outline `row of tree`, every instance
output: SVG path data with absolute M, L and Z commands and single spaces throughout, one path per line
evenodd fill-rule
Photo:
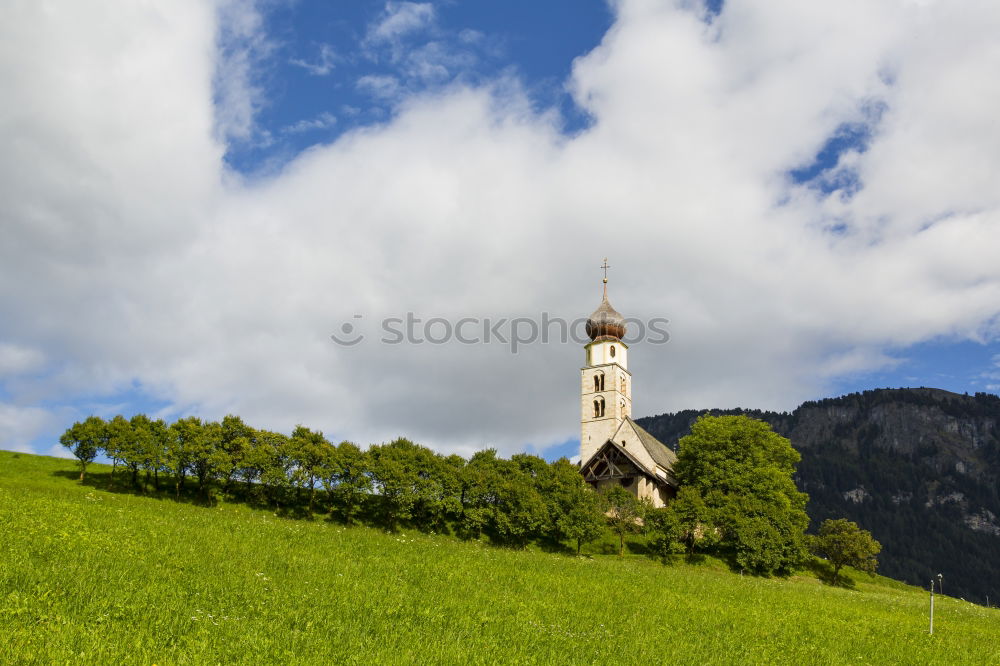
M 237 416 L 227 416 L 219 422 L 204 422 L 192 416 L 170 424 L 139 414 L 129 419 L 119 416 L 107 421 L 93 416 L 70 427 L 60 440 L 79 459 L 82 481 L 88 465 L 101 453 L 113 462 L 108 484 L 114 484 L 120 467 L 126 471 L 124 482 L 139 490 L 160 490 L 167 481 L 174 496 L 190 493 L 208 503 L 216 493 L 267 504 L 283 511 L 311 516 L 318 512 L 347 523 L 363 521 L 392 530 L 403 524 L 427 531 L 451 532 L 520 547 L 532 541 L 574 545 L 576 549 L 612 530 L 623 554 L 627 534 L 645 531 L 648 543 L 660 554 L 711 552 L 725 556 L 741 569 L 758 574 L 789 573 L 808 556 L 806 495 L 797 490 L 791 478 L 800 457 L 786 438 L 776 435 L 766 423 L 743 416 L 704 417 L 681 440 L 675 472 L 681 488 L 667 508 L 655 509 L 615 483 L 596 493 L 566 458 L 550 463 L 536 456 L 521 453 L 504 460 L 493 450 L 479 451 L 467 460 L 457 455 L 444 456 L 403 438 L 363 450 L 349 441 L 334 445 L 319 432 L 300 425 L 289 435 L 250 427 Z
M 467 460 L 457 455 L 444 456 L 403 438 L 363 450 L 349 441 L 334 445 L 319 432 L 298 425 L 290 435 L 250 427 L 237 416 L 227 416 L 219 422 L 204 422 L 192 416 L 170 424 L 139 414 L 129 419 L 119 416 L 106 421 L 94 415 L 71 426 L 60 440 L 79 460 L 82 481 L 88 465 L 102 454 L 113 462 L 109 484 L 115 483 L 119 468 L 127 470 L 128 483 L 135 488 L 160 490 L 169 478 L 170 489 L 178 498 L 187 490 L 208 503 L 216 493 L 268 503 L 289 513 L 325 513 L 348 524 L 362 520 L 393 530 L 402 524 L 425 530 L 442 531 L 453 529 L 473 537 L 486 536 L 499 543 L 523 545 L 532 540 L 573 541 L 577 547 L 602 535 L 605 526 L 602 500 L 586 484 L 575 466 L 564 458 L 551 464 L 534 455 L 519 454 L 503 460 L 492 450 L 480 451 Z

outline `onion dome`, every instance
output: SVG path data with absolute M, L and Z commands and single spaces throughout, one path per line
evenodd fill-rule
M 592 341 L 605 340 L 619 340 L 625 336 L 626 328 L 624 317 L 612 307 L 607 298 L 607 288 L 605 279 L 604 295 L 601 303 L 597 309 L 591 314 L 586 323 L 586 332 Z

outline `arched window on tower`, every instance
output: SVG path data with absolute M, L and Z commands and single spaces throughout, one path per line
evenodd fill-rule
M 594 376 L 594 392 L 601 392 L 605 390 L 604 375 L 603 373 L 596 373 Z
M 624 377 L 620 377 L 620 389 L 622 393 L 626 393 L 626 381 Z
M 610 355 L 613 359 L 614 358 L 616 354 L 616 350 L 614 345 L 611 345 L 610 348 Z
M 594 417 L 597 418 L 603 417 L 605 413 L 605 401 L 603 397 L 600 397 L 594 400 Z

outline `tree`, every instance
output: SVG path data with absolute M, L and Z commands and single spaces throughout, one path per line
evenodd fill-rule
M 177 420 L 169 428 L 170 433 L 165 451 L 164 460 L 165 467 L 173 474 L 175 481 L 175 496 L 179 497 L 184 484 L 186 474 L 191 470 L 203 427 L 200 419 L 196 417 L 188 417 Z
M 189 440 L 190 448 L 190 466 L 198 481 L 198 491 L 206 502 L 211 501 L 210 482 L 219 476 L 221 471 L 229 468 L 231 464 L 230 459 L 226 452 L 222 447 L 223 435 L 222 426 L 217 422 L 209 422 L 202 425 L 195 435 Z
M 373 446 L 369 449 L 370 475 L 378 496 L 375 505 L 383 526 L 390 530 L 394 530 L 400 521 L 410 521 L 420 529 L 439 529 L 444 526 L 447 517 L 459 514 L 461 507 L 459 498 L 460 486 L 454 465 L 429 449 L 404 438 L 399 438 L 387 444 Z
M 619 536 L 620 544 L 619 555 L 624 556 L 624 539 L 627 534 L 640 532 L 642 527 L 643 505 L 638 498 L 626 489 L 618 485 L 613 485 L 602 492 L 606 513 L 608 525 L 615 534 Z
M 872 537 L 871 533 L 860 528 L 856 523 L 843 519 L 826 519 L 821 525 L 817 537 L 812 541 L 815 554 L 825 557 L 834 567 L 834 581 L 839 580 L 840 571 L 845 565 L 869 573 L 874 573 L 878 565 L 877 556 L 881 549 L 881 544 Z
M 153 422 L 144 414 L 135 414 L 129 421 L 130 435 L 123 455 L 124 463 L 131 473 L 131 484 L 133 488 L 138 487 L 138 469 L 148 466 L 153 448 Z M 149 477 L 147 470 L 147 482 Z
M 601 510 L 601 501 L 597 493 L 587 486 L 577 496 L 577 501 L 572 505 L 557 518 L 555 527 L 562 538 L 575 542 L 577 557 L 581 554 L 582 545 L 589 543 L 597 539 L 604 533 L 605 525 L 605 520 Z
M 479 536 L 484 532 L 496 543 L 522 547 L 526 546 L 529 540 L 543 534 L 549 516 L 545 502 L 534 483 L 533 470 L 540 470 L 536 456 L 515 456 L 515 460 L 507 460 L 497 457 L 495 449 L 488 449 L 475 453 L 460 473 L 461 493 L 461 526 L 467 534 Z
M 268 500 L 277 508 L 281 505 L 290 485 L 290 471 L 294 463 L 288 436 L 281 433 L 259 429 L 254 436 L 255 445 L 250 454 L 245 457 L 243 471 L 249 487 L 254 478 L 258 478 L 264 499 Z
M 105 434 L 105 421 L 98 416 L 90 416 L 85 421 L 74 423 L 60 438 L 60 443 L 69 449 L 77 459 L 80 467 L 80 482 L 84 480 L 87 466 L 94 460 L 103 446 Z
M 476 452 L 460 470 L 458 474 L 460 485 L 460 509 L 459 523 L 462 532 L 471 537 L 480 538 L 489 524 L 494 505 L 497 499 L 498 473 L 497 469 L 498 461 L 494 448 Z
M 111 473 L 109 477 L 108 487 L 110 488 L 113 482 L 116 469 L 119 462 L 127 461 L 132 443 L 132 428 L 130 422 L 121 415 L 117 415 L 106 424 L 105 450 L 108 457 L 112 459 L 113 464 Z
M 221 452 L 225 454 L 225 459 L 220 461 L 218 472 L 224 480 L 223 492 L 228 493 L 234 476 L 243 466 L 243 459 L 252 445 L 254 433 L 253 429 L 245 424 L 239 416 L 231 415 L 226 415 L 221 422 L 221 437 L 220 446 Z
M 692 555 L 697 547 L 707 547 L 713 545 L 717 540 L 718 530 L 713 511 L 708 507 L 697 488 L 693 487 L 682 487 L 667 509 L 673 515 L 677 529 L 677 539 L 683 544 L 688 555 Z
M 308 489 L 308 507 L 307 512 L 310 517 L 313 511 L 316 483 L 332 459 L 333 447 L 320 431 L 313 431 L 299 424 L 293 432 L 290 442 L 291 455 L 294 461 L 294 467 L 292 471 L 292 479 L 301 489 Z
M 146 470 L 146 479 L 148 484 L 149 472 L 152 472 L 155 490 L 160 491 L 159 472 L 164 469 L 167 449 L 171 436 L 171 431 L 163 419 L 156 419 L 146 424 L 149 434 L 149 438 L 144 440 L 145 449 L 143 466 Z
M 415 446 L 411 441 L 400 438 L 388 444 L 374 445 L 369 449 L 371 478 L 378 495 L 377 513 L 382 526 L 388 530 L 395 530 L 399 522 L 410 519 L 415 501 L 413 490 L 416 483 L 416 470 L 413 470 L 405 450 Z
M 773 432 L 767 423 L 740 415 L 736 416 L 703 416 L 692 426 L 691 433 L 680 440 L 675 474 L 681 487 L 698 491 L 709 513 L 713 515 L 713 528 L 719 528 L 720 545 L 730 551 L 736 564 L 757 574 L 790 573 L 805 556 L 804 531 L 809 522 L 805 509 L 808 496 L 798 491 L 792 478 L 800 458 L 788 439 Z
M 549 511 L 548 536 L 558 542 L 568 540 L 575 543 L 577 555 L 581 553 L 582 545 L 600 537 L 605 528 L 605 519 L 601 507 L 601 498 L 584 480 L 577 467 L 564 457 L 550 464 L 546 481 L 539 487 Z
M 367 456 L 355 443 L 344 441 L 336 447 L 323 473 L 322 482 L 331 500 L 331 512 L 339 514 L 341 520 L 346 524 L 351 524 L 361 509 L 365 497 L 371 489 L 371 480 L 368 474 Z
M 677 515 L 668 506 L 650 511 L 645 518 L 645 529 L 650 536 L 649 543 L 651 548 L 665 558 L 685 551 L 684 539 L 685 533 L 679 523 Z

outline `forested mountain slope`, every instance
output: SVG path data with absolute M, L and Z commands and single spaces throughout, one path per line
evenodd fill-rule
M 891 577 L 926 586 L 931 577 L 943 573 L 945 593 L 980 602 L 1000 600 L 1000 398 L 992 394 L 959 395 L 934 388 L 874 390 L 803 404 L 789 414 L 751 410 L 690 410 L 637 419 L 641 426 L 673 448 L 700 414 L 745 414 L 768 421 L 776 431 L 789 438 L 803 456 L 796 479 L 800 489 L 811 495 L 808 510 L 814 526 L 826 518 L 847 517 L 869 530 L 883 544 L 880 572 Z

